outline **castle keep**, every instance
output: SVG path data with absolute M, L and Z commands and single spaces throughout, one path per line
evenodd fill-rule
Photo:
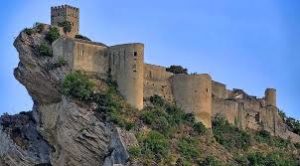
M 202 122 L 206 127 L 211 128 L 212 123 L 211 118 L 218 115 L 224 116 L 229 122 L 242 128 L 247 128 L 257 130 L 264 129 L 275 135 L 279 132 L 287 132 L 279 127 L 281 123 L 276 105 L 276 89 L 266 89 L 264 98 L 258 98 L 254 96 L 250 96 L 240 89 L 227 90 L 226 85 L 213 80 L 209 74 L 174 74 L 168 71 L 163 67 L 144 63 L 144 45 L 141 43 L 133 43 L 110 46 L 103 44 L 74 38 L 74 34 L 79 34 L 79 9 L 65 5 L 58 7 L 51 7 L 51 24 L 56 26 L 61 22 L 70 21 L 72 25 L 72 31 L 52 43 L 54 57 L 58 57 L 62 56 L 69 57 L 67 60 L 74 70 L 79 70 L 95 74 L 103 78 L 107 78 L 107 73 L 110 73 L 112 77 L 118 84 L 119 90 L 129 104 L 141 110 L 144 105 L 144 99 L 148 98 L 154 95 L 158 95 L 170 102 L 176 103 L 179 106 L 186 112 L 195 114 L 196 120 Z M 293 137 L 292 133 L 288 133 L 286 137 Z

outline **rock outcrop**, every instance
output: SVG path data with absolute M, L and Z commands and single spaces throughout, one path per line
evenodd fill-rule
M 49 29 L 49 25 L 44 25 L 43 30 L 37 34 L 38 28 L 33 29 L 34 33 L 28 35 L 23 30 L 13 43 L 19 54 L 20 62 L 14 72 L 15 78 L 24 85 L 28 91 L 34 102 L 33 111 L 34 119 L 36 122 L 36 130 L 40 133 L 42 137 L 49 145 L 50 151 L 49 150 L 48 162 L 56 166 L 80 165 L 84 166 L 99 165 L 103 165 L 105 158 L 116 158 L 114 157 L 109 157 L 111 148 L 112 142 L 120 142 L 122 137 L 113 138 L 116 129 L 110 124 L 98 117 L 93 105 L 83 103 L 63 96 L 60 89 L 64 76 L 73 70 L 67 64 L 72 62 L 67 61 L 65 65 L 57 67 L 49 67 L 58 62 L 60 57 L 54 57 L 41 56 L 38 50 L 39 45 L 49 43 L 44 39 Z M 112 162 L 116 164 L 121 163 L 126 163 L 128 159 L 128 155 L 126 151 L 121 151 L 121 161 Z M 48 44 L 49 48 L 52 46 Z M 68 59 L 68 57 L 63 58 Z

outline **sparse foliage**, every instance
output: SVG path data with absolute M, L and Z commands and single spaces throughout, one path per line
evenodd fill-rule
M 83 74 L 79 72 L 75 72 L 68 74 L 65 78 L 63 82 L 63 93 L 68 96 L 70 96 L 76 98 L 80 100 L 87 101 L 91 99 L 93 92 L 93 88 L 94 84 L 88 79 L 88 77 Z
M 42 44 L 38 46 L 38 52 L 40 56 L 47 56 L 52 57 L 53 56 L 52 49 L 49 47 L 47 43 L 42 43 Z
M 46 36 L 47 37 L 45 37 L 48 42 L 49 40 L 49 43 L 51 43 L 56 40 L 60 37 L 60 34 L 58 28 L 54 27 L 50 27 L 49 31 Z
M 188 74 L 188 70 L 187 69 L 182 67 L 183 66 L 177 65 L 172 65 L 166 69 L 166 71 L 171 72 L 175 74 Z

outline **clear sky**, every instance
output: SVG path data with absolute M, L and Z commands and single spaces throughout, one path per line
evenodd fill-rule
M 145 42 L 145 62 L 167 66 L 173 64 L 179 64 L 188 68 L 190 72 L 209 73 L 215 80 L 225 83 L 229 89 L 237 87 L 243 89 L 249 94 L 262 97 L 266 87 L 273 87 L 277 89 L 278 106 L 289 115 L 299 119 L 300 115 L 300 72 L 300 0 L 294 0 L 157 0 L 146 1 L 142 0 L 27 0 L 8 0 L 0 2 L 0 18 L 1 24 L 0 29 L 1 49 L 0 72 L 0 113 L 6 112 L 13 113 L 32 109 L 32 101 L 26 90 L 13 76 L 13 70 L 18 64 L 18 55 L 13 45 L 14 39 L 23 28 L 32 26 L 36 22 L 50 23 L 50 7 L 55 5 L 70 4 L 80 8 L 81 23 L 80 28 L 81 33 L 93 39 L 110 45 L 129 42 Z

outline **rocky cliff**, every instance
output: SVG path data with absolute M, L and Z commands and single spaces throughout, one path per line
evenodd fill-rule
M 6 164 L 11 165 L 31 165 L 45 163 L 61 166 L 70 165 L 81 165 L 85 166 L 98 165 L 103 165 L 106 158 L 107 165 L 114 163 L 125 163 L 128 158 L 126 155 L 126 150 L 119 153 L 118 156 L 122 156 L 125 153 L 121 161 L 114 161 L 114 157 L 111 154 L 115 147 L 126 149 L 125 145 L 115 143 L 121 140 L 122 137 L 116 137 L 121 131 L 108 123 L 104 120 L 98 117 L 93 104 L 86 104 L 63 96 L 61 92 L 61 87 L 62 81 L 65 75 L 71 72 L 68 62 L 64 62 L 64 65 L 57 65 L 61 57 L 45 56 L 41 56 L 41 44 L 51 49 L 51 44 L 45 39 L 49 31 L 50 27 L 46 25 L 40 25 L 40 27 L 36 27 L 28 32 L 28 29 L 22 31 L 16 39 L 14 44 L 19 54 L 20 62 L 14 72 L 16 79 L 24 85 L 28 91 L 34 102 L 33 110 L 30 116 L 34 122 L 28 122 L 19 127 L 21 133 L 26 133 L 23 126 L 27 126 L 33 131 L 28 131 L 29 133 L 39 135 L 39 141 L 34 141 L 31 145 L 44 143 L 43 153 L 38 151 L 41 155 L 37 155 L 33 158 L 28 158 L 28 161 L 23 160 L 16 162 L 10 159 L 15 157 L 6 154 Z M 23 147 L 24 152 L 27 156 L 30 151 L 34 151 L 28 147 Z M 29 136 L 25 138 L 33 141 Z M 22 150 L 20 145 L 15 146 Z

